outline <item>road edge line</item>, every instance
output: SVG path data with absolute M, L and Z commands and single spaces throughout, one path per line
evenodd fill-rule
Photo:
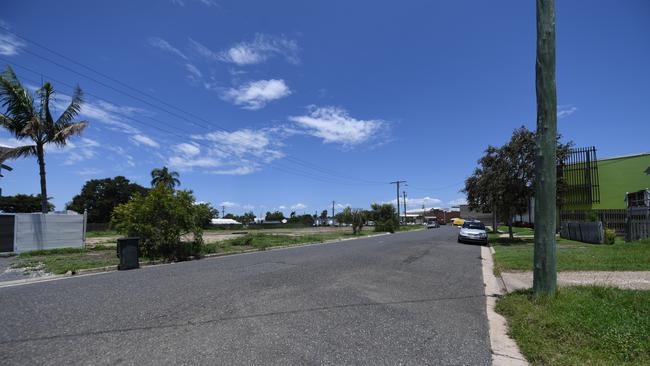
M 481 246 L 482 270 L 486 303 L 486 311 L 488 322 L 491 353 L 492 353 L 492 364 L 496 366 L 525 365 L 529 365 L 528 361 L 521 353 L 519 348 L 515 341 L 508 334 L 508 325 L 506 319 L 495 311 L 497 299 L 505 293 L 503 282 L 498 279 L 494 274 L 493 269 L 494 265 L 491 247 Z

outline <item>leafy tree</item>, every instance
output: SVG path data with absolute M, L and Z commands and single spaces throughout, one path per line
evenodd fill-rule
M 280 211 L 275 211 L 273 212 L 267 212 L 265 216 L 265 221 L 282 221 L 284 218 L 285 220 L 284 214 Z
M 530 202 L 533 197 L 534 191 L 535 144 L 536 134 L 522 126 L 514 131 L 509 142 L 500 147 L 488 146 L 483 157 L 478 160 L 479 166 L 471 176 L 467 178 L 463 192 L 467 194 L 468 205 L 472 209 L 486 212 L 491 211 L 508 223 L 509 235 L 513 238 L 512 221 L 513 215 L 525 213 L 530 207 Z M 561 144 L 559 134 L 557 140 L 558 161 L 564 159 L 573 143 Z M 496 222 L 492 225 L 496 228 Z
M 176 186 L 180 186 L 179 173 L 173 171 L 169 171 L 166 166 L 160 169 L 153 169 L 151 172 L 151 176 L 152 178 L 151 183 L 152 187 L 163 185 L 173 190 Z
M 353 232 L 355 234 L 360 233 L 367 219 L 367 215 L 365 211 L 360 209 L 353 209 L 350 207 L 346 207 L 342 212 L 336 215 L 337 221 L 347 224 L 352 226 Z
M 196 203 L 195 207 L 197 218 L 199 224 L 202 228 L 206 228 L 210 226 L 213 218 L 218 218 L 218 210 L 214 208 L 208 203 Z
M 8 213 L 29 213 L 38 212 L 42 210 L 41 203 L 42 201 L 39 195 L 32 195 L 18 194 L 14 196 L 0 196 L 0 211 Z M 54 205 L 48 202 L 48 211 L 52 211 L 54 209 Z
M 320 215 L 320 219 L 324 219 L 323 220 L 328 218 L 328 209 L 327 211 L 326 209 L 322 211 Z
M 72 136 L 80 134 L 89 124 L 85 121 L 73 122 L 81 109 L 82 101 L 82 90 L 77 86 L 73 92 L 70 103 L 56 121 L 50 112 L 50 102 L 55 93 L 54 87 L 48 82 L 44 83 L 33 95 L 23 86 L 12 69 L 8 65 L 6 69 L 0 76 L 0 102 L 6 111 L 0 114 L 0 124 L 19 140 L 30 140 L 35 144 L 6 149 L 0 157 L 0 161 L 31 156 L 36 156 L 39 168 L 41 195 L 41 212 L 46 214 L 49 210 L 47 195 L 45 161 L 45 145 L 52 145 L 64 147 Z
M 384 231 L 393 233 L 399 226 L 399 220 L 397 216 L 396 208 L 391 204 L 378 204 L 376 203 L 371 205 L 371 210 L 368 214 L 368 218 L 375 221 L 375 231 L 380 232 L 384 232 Z
M 289 218 L 287 222 L 294 224 L 299 224 L 307 226 L 309 226 L 313 225 L 314 220 L 313 216 L 308 214 L 300 215 L 295 215 L 295 211 L 294 215 Z
M 249 211 L 240 216 L 237 216 L 235 219 L 239 222 L 245 225 L 249 224 L 253 222 L 256 216 L 255 215 L 252 211 Z
M 105 223 L 110 222 L 112 212 L 115 207 L 120 204 L 127 203 L 137 194 L 143 195 L 147 193 L 148 189 L 132 182 L 123 176 L 117 176 L 113 178 L 95 179 L 87 181 L 82 188 L 80 194 L 74 196 L 71 202 L 66 205 L 67 209 L 82 213 L 87 209 L 88 215 L 88 222 L 93 223 Z
M 174 191 L 163 184 L 153 187 L 146 195 L 136 195 L 130 202 L 119 205 L 114 209 L 111 222 L 114 228 L 119 232 L 126 235 L 140 238 L 140 248 L 143 255 L 149 258 L 164 258 L 170 260 L 183 259 L 193 255 L 200 255 L 203 243 L 202 234 L 202 219 L 191 191 Z M 192 233 L 194 240 L 190 243 L 181 243 L 181 236 Z
M 236 216 L 235 215 L 231 213 L 228 213 L 223 216 L 224 219 L 236 219 Z

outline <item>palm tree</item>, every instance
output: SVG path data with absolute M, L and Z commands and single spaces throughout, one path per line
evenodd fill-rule
M 179 173 L 173 171 L 169 171 L 166 166 L 161 169 L 153 169 L 151 172 L 151 178 L 152 176 L 151 185 L 154 187 L 160 185 L 165 186 L 173 190 L 175 186 L 180 186 Z
M 29 139 L 35 144 L 22 146 L 5 150 L 0 157 L 0 161 L 6 159 L 14 159 L 22 157 L 37 156 L 40 177 L 42 213 L 47 213 L 49 209 L 46 184 L 45 157 L 45 145 L 52 144 L 59 147 L 65 146 L 70 138 L 81 133 L 89 123 L 85 121 L 73 122 L 80 110 L 82 103 L 82 90 L 77 86 L 74 91 L 69 105 L 55 122 L 50 111 L 50 102 L 55 92 L 53 87 L 48 81 L 32 95 L 21 83 L 12 69 L 8 65 L 6 70 L 0 74 L 0 102 L 5 109 L 6 113 L 0 113 L 0 124 L 4 127 L 19 140 L 25 140 Z M 35 98 L 39 98 L 36 106 Z

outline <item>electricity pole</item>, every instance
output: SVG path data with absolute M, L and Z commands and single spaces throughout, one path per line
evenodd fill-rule
M 332 201 L 332 219 L 334 219 L 335 213 L 335 201 Z
M 406 181 L 401 180 L 403 181 L 397 180 L 399 181 L 390 182 L 390 184 L 396 184 L 397 202 L 397 206 L 398 225 L 399 227 L 400 213 L 400 185 L 401 183 L 405 183 Z
M 404 221 L 406 224 L 407 217 L 406 200 L 406 193 L 407 192 L 403 191 L 403 198 L 404 214 Z
M 556 67 L 556 49 L 555 0 L 536 0 L 536 22 L 537 26 L 536 67 L 537 127 L 537 132 L 535 170 L 535 201 L 534 274 L 533 288 L 535 296 L 555 294 L 556 289 L 556 245 L 555 240 L 556 218 L 556 152 L 557 122 Z
M 225 205 L 222 205 L 222 218 L 224 218 L 225 214 Z

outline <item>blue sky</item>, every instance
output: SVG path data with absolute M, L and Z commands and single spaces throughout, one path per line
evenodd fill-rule
M 461 188 L 487 144 L 505 143 L 513 129 L 522 125 L 535 128 L 534 56 L 535 52 L 535 1 L 511 0 L 497 3 L 481 1 L 284 1 L 163 0 L 98 2 L 48 1 L 4 2 L 0 7 L 0 65 L 10 63 L 26 85 L 35 86 L 42 80 L 51 80 L 59 92 L 58 105 L 63 105 L 72 85 L 79 84 L 87 94 L 83 115 L 91 126 L 65 149 L 47 151 L 48 189 L 58 210 L 90 179 L 121 175 L 148 186 L 150 169 L 166 165 L 181 173 L 182 188 L 193 189 L 198 200 L 227 205 L 227 212 L 280 210 L 310 213 L 331 207 L 331 202 L 358 207 L 394 199 L 395 187 L 387 183 L 397 179 L 408 180 L 409 207 L 447 207 L 462 200 Z M 558 1 L 557 28 L 559 130 L 578 146 L 595 145 L 601 157 L 649 151 L 650 81 L 650 4 L 647 0 L 609 1 Z M 39 193 L 36 159 L 9 162 L 15 169 L 0 180 L 3 194 Z M 16 145 L 9 135 L 0 131 L 0 144 Z

